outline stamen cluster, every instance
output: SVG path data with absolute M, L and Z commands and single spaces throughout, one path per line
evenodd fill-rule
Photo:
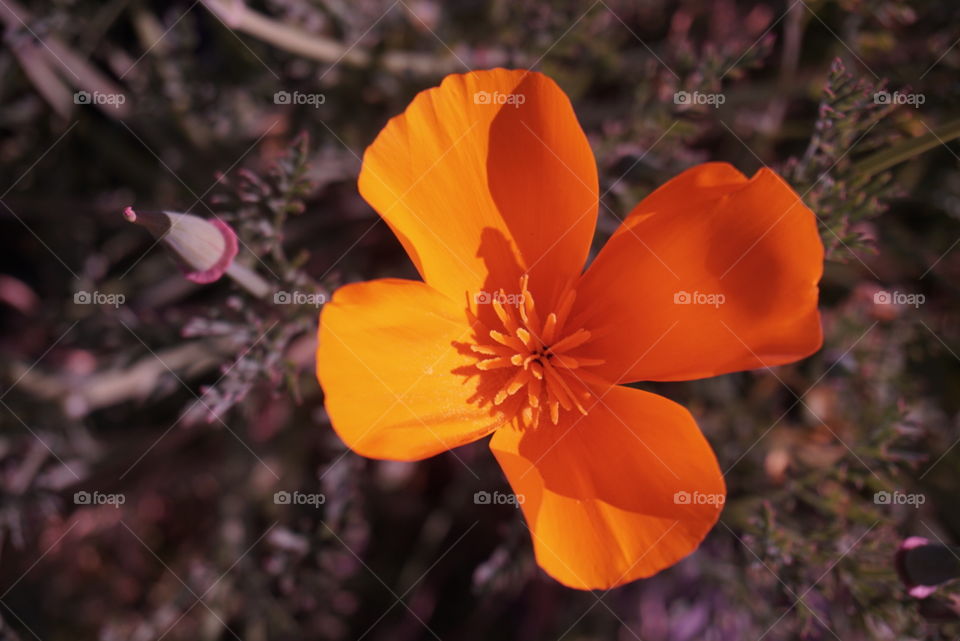
M 475 366 L 482 371 L 512 368 L 516 370 L 493 396 L 494 405 L 499 406 L 525 389 L 525 398 L 521 402 L 520 416 L 523 426 L 536 428 L 544 411 L 548 412 L 552 423 L 558 423 L 561 410 L 575 410 L 586 416 L 585 404 L 591 395 L 583 382 L 597 378 L 580 368 L 603 364 L 604 360 L 572 356 L 570 352 L 590 341 L 591 333 L 583 328 L 572 329 L 567 323 L 577 294 L 571 288 L 563 294 L 555 311 L 541 318 L 528 287 L 529 279 L 525 274 L 520 281 L 520 296 L 508 298 L 503 289 L 489 301 L 503 329 L 490 329 L 476 321 L 481 326 L 477 344 L 471 345 L 471 350 L 482 357 Z M 509 300 L 515 300 L 517 304 L 504 304 Z

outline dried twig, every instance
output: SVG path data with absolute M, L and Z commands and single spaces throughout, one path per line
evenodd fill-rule
M 200 0 L 202 4 L 222 21 L 228 28 L 248 34 L 291 53 L 329 64 L 340 63 L 359 67 L 368 66 L 373 60 L 373 56 L 367 51 L 359 47 L 350 47 L 330 38 L 306 32 L 274 20 L 247 7 L 241 0 Z M 422 54 L 398 51 L 388 51 L 379 60 L 386 70 L 396 73 L 410 73 L 429 76 L 442 75 L 464 69 L 464 63 L 451 54 L 440 58 L 434 54 Z M 488 60 L 486 64 L 501 64 L 503 60 Z
M 57 112 L 63 115 L 63 111 L 72 108 L 72 103 L 63 103 L 62 90 L 52 89 L 51 78 L 58 76 L 74 88 L 94 94 L 126 95 L 119 86 L 55 36 L 49 35 L 35 48 L 36 54 L 43 54 L 30 59 L 27 63 L 30 68 L 24 67 L 25 72 L 36 85 L 38 90 Z M 33 20 L 31 14 L 13 0 L 4 0 L 0 5 L 0 19 L 9 31 L 14 33 L 25 30 L 32 37 L 37 37 L 35 31 L 29 26 Z M 129 114 L 129 105 L 125 102 L 107 104 L 93 103 L 111 118 L 126 118 Z M 23 64 L 23 51 L 16 58 Z M 38 69 L 41 65 L 46 66 L 45 70 Z

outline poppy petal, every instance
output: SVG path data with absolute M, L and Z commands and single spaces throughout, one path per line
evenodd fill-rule
M 488 411 L 482 410 L 468 400 L 477 391 L 464 376 L 456 375 L 455 370 L 472 366 L 477 358 L 456 344 L 469 339 L 471 331 L 462 307 L 421 282 L 389 279 L 353 284 L 340 288 L 322 310 L 317 357 L 317 374 L 325 395 L 325 406 L 334 429 L 350 449 L 366 457 L 396 460 L 418 460 L 481 438 L 498 426 Z
M 538 563 L 548 574 L 568 586 L 583 589 L 606 589 L 656 573 L 693 552 L 717 520 L 725 497 L 725 485 L 713 452 L 687 410 L 661 396 L 615 385 L 581 418 L 568 412 L 557 427 L 520 431 L 508 427 L 497 431 L 489 444 L 519 499 L 531 533 Z
M 464 301 L 464 292 L 495 291 L 500 287 L 515 289 L 521 271 L 531 271 L 531 289 L 540 301 L 559 294 L 536 289 L 563 285 L 579 275 L 587 255 L 595 226 L 598 201 L 597 169 L 592 152 L 565 93 L 548 77 L 532 71 L 495 69 L 445 77 L 441 85 L 418 94 L 403 114 L 392 119 L 365 153 L 358 185 L 361 195 L 382 216 L 400 240 L 426 282 L 455 300 Z
M 792 362 L 818 351 L 823 340 L 817 301 L 824 254 L 815 216 L 778 174 L 763 168 L 750 179 L 726 163 L 706 163 L 683 172 L 641 201 L 595 259 L 578 286 L 578 320 L 596 336 L 583 350 L 583 355 L 605 358 L 606 364 L 594 370 L 617 382 L 687 380 Z

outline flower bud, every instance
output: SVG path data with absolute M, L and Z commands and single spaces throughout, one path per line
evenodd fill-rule
M 946 545 L 932 542 L 922 537 L 912 536 L 904 540 L 898 548 L 895 558 L 895 567 L 902 581 L 908 589 L 909 594 L 916 598 L 923 599 L 934 593 L 939 585 L 960 577 L 960 563 L 956 549 Z
M 219 279 L 231 265 L 238 251 L 238 242 L 236 234 L 231 227 L 219 219 L 204 219 L 194 215 L 163 211 L 159 212 L 138 213 L 128 206 L 124 211 L 125 218 L 129 221 L 143 226 L 168 247 L 187 279 L 197 283 L 210 283 Z

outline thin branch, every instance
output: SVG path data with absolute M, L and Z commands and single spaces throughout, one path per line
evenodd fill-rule
M 218 17 L 229 28 L 252 36 L 274 46 L 294 54 L 329 64 L 340 63 L 362 68 L 371 64 L 373 57 L 368 51 L 359 47 L 350 47 L 328 37 L 303 31 L 272 19 L 247 7 L 241 0 L 201 0 L 201 4 Z M 439 57 L 434 54 L 423 54 L 393 51 L 384 53 L 378 61 L 389 71 L 396 73 L 411 73 L 419 75 L 442 75 L 463 69 L 463 64 L 454 56 Z

